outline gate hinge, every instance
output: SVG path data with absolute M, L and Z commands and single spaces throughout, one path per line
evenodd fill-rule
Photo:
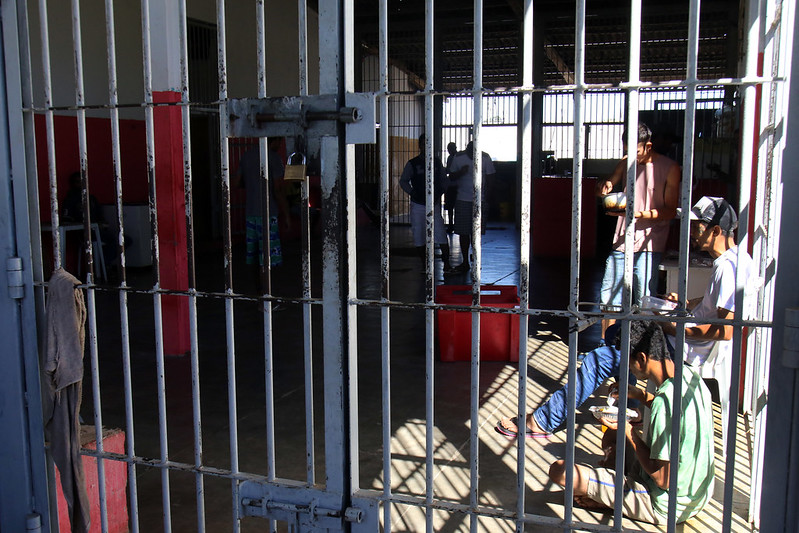
M 7 259 L 7 269 L 8 291 L 9 297 L 15 299 L 22 299 L 24 295 L 23 270 L 22 265 L 22 259 L 18 257 L 11 257 Z
M 285 522 L 294 526 L 299 533 L 336 531 L 344 529 L 344 524 L 348 522 L 351 532 L 373 532 L 378 530 L 377 500 L 355 499 L 350 507 L 342 509 L 340 495 L 286 481 L 270 483 L 251 481 L 244 481 L 239 488 L 241 515 L 265 518 Z
M 343 106 L 335 95 L 320 95 L 232 99 L 228 100 L 227 105 L 229 116 L 229 137 L 282 137 L 303 135 L 308 136 L 334 136 L 338 134 L 338 123 L 345 123 L 347 144 L 371 144 L 376 142 L 375 93 L 346 93 Z

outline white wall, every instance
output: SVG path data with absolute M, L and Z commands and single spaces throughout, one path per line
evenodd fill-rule
M 266 0 L 267 91 L 270 96 L 292 95 L 299 93 L 298 60 L 298 17 L 296 4 L 275 0 Z M 227 2 L 226 16 L 228 91 L 230 98 L 257 96 L 256 22 L 254 2 Z M 115 2 L 115 33 L 117 56 L 118 101 L 123 104 L 140 104 L 143 100 L 143 79 L 140 2 L 127 0 Z M 87 104 L 93 105 L 109 103 L 105 14 L 104 0 L 81 0 L 81 24 L 85 98 Z M 73 44 L 70 2 L 65 0 L 52 1 L 48 2 L 50 65 L 54 106 L 66 106 L 75 104 L 75 86 Z M 35 106 L 44 106 L 43 72 L 38 2 L 30 2 L 31 62 Z M 318 91 L 318 19 L 316 13 L 309 10 L 308 25 L 308 77 L 311 94 Z M 188 17 L 216 24 L 216 2 L 212 0 L 187 0 Z M 163 41 L 165 37 L 178 40 L 177 29 L 173 36 L 162 36 L 162 19 L 154 19 L 150 27 L 160 33 L 152 37 L 153 62 L 163 63 L 165 58 Z M 169 76 L 170 81 L 161 81 L 165 77 L 158 74 L 158 66 L 154 64 L 154 90 L 179 90 L 174 80 L 179 80 L 179 76 Z M 121 112 L 129 118 L 142 118 L 141 110 Z M 151 1 L 151 18 L 159 12 L 156 0 Z M 174 0 L 164 0 L 167 9 L 178 10 Z M 107 110 L 88 113 L 97 116 L 108 116 Z
M 108 104 L 108 81 L 105 12 L 103 0 L 81 0 L 81 30 L 83 63 L 84 97 L 87 104 Z M 118 96 L 120 102 L 137 103 L 143 101 L 143 72 L 141 60 L 141 28 L 139 2 L 118 2 L 115 8 Z M 75 70 L 70 1 L 50 1 L 47 6 L 52 102 L 56 106 L 75 105 Z M 38 107 L 44 105 L 43 65 L 40 20 L 37 2 L 29 2 L 29 22 L 31 46 L 31 69 L 34 91 L 34 104 Z
M 423 132 L 424 118 L 424 100 L 422 95 L 400 94 L 390 97 L 389 102 L 389 119 L 390 135 L 406 137 L 416 139 Z M 364 57 L 362 64 L 363 90 L 367 92 L 372 91 L 379 91 L 379 70 L 378 57 L 374 55 L 369 55 Z M 417 91 L 418 87 L 412 84 L 409 79 L 408 74 L 395 66 L 389 65 L 388 70 L 389 82 L 389 90 L 393 92 L 402 92 Z

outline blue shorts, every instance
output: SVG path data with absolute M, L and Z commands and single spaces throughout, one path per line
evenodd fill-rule
M 657 293 L 658 269 L 662 253 L 658 252 L 641 251 L 634 254 L 632 289 L 633 290 L 632 301 L 633 305 L 640 305 L 641 298 L 646 295 L 651 295 Z M 612 251 L 607 260 L 600 292 L 600 302 L 608 310 L 621 310 L 624 272 L 624 252 Z
M 246 265 L 257 264 L 263 265 L 263 232 L 262 217 L 258 216 L 248 216 L 246 219 Z M 282 253 L 278 225 L 278 216 L 270 216 L 270 232 L 269 236 L 270 254 L 270 266 L 278 266 L 282 264 Z

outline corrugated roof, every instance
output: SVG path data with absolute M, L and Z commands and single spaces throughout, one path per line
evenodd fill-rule
M 685 78 L 688 33 L 688 1 L 649 0 L 643 3 L 641 35 L 641 79 L 645 81 L 665 81 Z M 605 0 L 587 1 L 586 18 L 586 82 L 616 85 L 626 78 L 629 59 L 629 5 Z M 435 87 L 448 91 L 469 90 L 473 85 L 473 6 L 470 1 L 436 0 Z M 483 44 L 483 86 L 489 88 L 513 87 L 520 84 L 522 0 L 485 0 L 484 5 Z M 555 0 L 536 0 L 534 18 L 536 22 L 535 41 L 541 49 L 533 58 L 541 64 L 536 82 L 540 85 L 558 85 L 573 81 L 575 29 L 574 3 Z M 738 61 L 738 1 L 721 0 L 703 3 L 700 18 L 699 79 L 709 79 L 734 76 Z M 393 63 L 423 80 L 425 40 L 423 0 L 394 0 L 389 2 L 389 54 Z M 368 51 L 375 52 L 378 46 L 377 3 L 373 0 L 358 0 L 356 4 L 356 36 Z

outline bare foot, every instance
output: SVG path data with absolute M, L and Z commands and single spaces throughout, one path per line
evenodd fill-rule
M 532 413 L 531 413 L 526 416 L 526 424 L 530 431 L 534 433 L 541 434 L 547 434 L 547 432 L 542 429 L 537 423 Z
M 603 504 L 592 499 L 586 495 L 575 495 L 573 499 L 575 507 L 593 511 L 608 511 L 612 509 Z

